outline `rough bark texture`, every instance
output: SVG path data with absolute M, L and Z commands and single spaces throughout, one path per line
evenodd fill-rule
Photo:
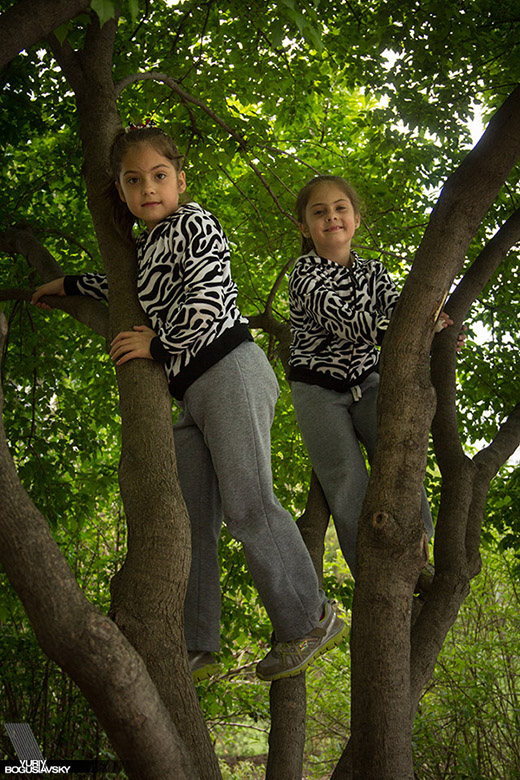
M 11 583 L 22 601 L 39 642 L 46 654 L 62 667 L 78 685 L 90 703 L 125 766 L 130 778 L 137 780 L 155 780 L 159 777 L 171 780 L 192 780 L 194 773 L 189 756 L 141 658 L 112 621 L 87 601 L 51 534 L 45 521 L 29 499 L 18 478 L 6 444 L 2 421 L 0 415 L 0 495 L 2 499 L 2 510 L 0 514 L 0 542 L 1 560 Z M 0 313 L 0 350 L 7 330 L 4 316 Z M 0 385 L 0 411 L 4 400 Z
M 470 538 L 478 537 L 489 480 L 518 443 L 517 412 L 512 414 L 503 437 L 508 443 L 492 445 L 492 455 L 481 454 L 471 462 L 463 455 L 461 446 L 445 449 L 438 461 L 445 477 L 435 539 L 436 576 L 425 606 L 414 625 L 411 641 L 411 602 L 414 585 L 426 554 L 420 516 L 420 491 L 425 465 L 428 431 L 435 409 L 435 396 L 428 375 L 428 356 L 434 323 L 452 281 L 461 269 L 469 242 L 520 153 L 520 89 L 516 90 L 498 111 L 482 139 L 448 181 L 432 216 L 388 331 L 382 351 L 382 376 L 379 404 L 379 437 L 361 523 L 358 545 L 359 573 L 354 597 L 352 639 L 352 727 L 353 777 L 368 780 L 412 780 L 414 776 L 411 746 L 411 721 L 420 691 L 431 674 L 440 647 L 468 590 L 470 577 L 476 573 L 475 554 L 470 568 L 466 546 Z M 448 387 L 453 395 L 445 405 L 455 417 L 454 376 L 456 327 L 451 334 L 441 334 L 437 339 L 450 341 L 450 360 L 443 359 L 435 385 Z M 414 322 L 413 333 L 408 322 Z
M 120 485 L 128 527 L 128 548 L 126 561 L 112 583 L 112 615 L 129 640 L 139 651 L 190 753 L 198 777 L 205 780 L 218 780 L 221 775 L 188 668 L 183 633 L 183 604 L 190 563 L 190 535 L 188 518 L 177 477 L 173 441 L 171 404 L 163 369 L 152 361 L 134 360 L 117 369 L 122 425 L 122 449 L 119 470 Z M 85 164 L 84 168 L 89 204 L 107 276 L 110 293 L 109 320 L 109 337 L 147 321 L 135 295 L 136 260 L 133 246 L 122 241 L 114 229 L 105 193 L 111 180 L 108 153 L 113 137 L 121 129 L 111 72 L 115 23 L 106 22 L 102 30 L 94 19 L 89 26 L 83 50 L 75 54 L 67 45 L 52 48 L 76 96 Z
M 270 689 L 270 704 L 271 724 L 269 740 L 269 753 L 266 771 L 266 780 L 293 780 L 302 776 L 306 728 L 306 678 L 304 673 L 296 677 L 272 682 Z M 330 514 L 321 486 L 313 471 L 305 512 L 298 521 L 298 526 L 309 551 L 321 584 L 323 577 L 324 538 L 328 526 Z
M 91 0 L 20 0 L 0 16 L 0 28 L 2 32 L 0 39 L 0 70 L 4 68 L 21 50 L 26 49 L 41 41 L 55 29 L 89 8 Z

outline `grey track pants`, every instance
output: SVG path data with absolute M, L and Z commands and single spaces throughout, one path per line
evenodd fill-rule
M 185 605 L 185 636 L 189 650 L 215 651 L 219 648 L 221 596 L 218 557 L 218 542 L 223 516 L 230 534 L 242 543 L 248 567 L 273 626 L 276 638 L 285 641 L 303 636 L 317 625 L 325 602 L 311 560 L 296 524 L 274 495 L 272 482 L 270 433 L 279 387 L 273 371 L 262 349 L 252 342 L 244 342 L 208 370 L 187 389 L 182 404 L 183 408 L 174 427 L 174 436 L 180 482 L 190 518 L 192 537 L 192 562 Z
M 340 546 L 353 575 L 356 567 L 356 548 L 358 524 L 368 483 L 368 474 L 360 443 L 364 444 L 370 462 L 374 453 L 377 433 L 377 417 L 376 408 L 379 383 L 379 375 L 374 372 L 360 385 L 361 397 L 355 401 L 351 390 L 342 393 L 302 382 L 291 382 L 291 390 L 297 419 L 310 460 L 324 491 L 335 525 Z M 421 508 L 424 526 L 429 538 L 433 535 L 433 524 L 424 488 Z

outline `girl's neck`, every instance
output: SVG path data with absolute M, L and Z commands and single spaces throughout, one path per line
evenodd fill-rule
M 354 263 L 355 259 L 352 253 L 349 248 L 348 253 L 342 252 L 336 254 L 334 253 L 329 253 L 326 258 L 347 268 L 351 267 Z

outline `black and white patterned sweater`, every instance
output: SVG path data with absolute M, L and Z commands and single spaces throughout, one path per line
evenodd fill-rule
M 252 339 L 245 318 L 236 307 L 237 289 L 231 277 L 228 243 L 218 219 L 195 202 L 181 205 L 171 216 L 156 225 L 152 230 L 141 233 L 136 241 L 138 265 L 137 286 L 138 298 L 156 334 L 150 345 L 151 357 L 164 364 L 171 394 L 180 400 L 189 386 L 210 367 L 244 341 Z M 108 302 L 108 286 L 105 274 L 87 273 L 82 275 L 65 277 L 65 291 L 67 295 L 82 294 Z
M 353 251 L 354 261 L 350 268 L 312 253 L 299 257 L 289 278 L 289 292 L 292 338 L 289 379 L 318 385 L 341 392 L 360 384 L 378 366 L 380 345 L 398 296 L 396 289 L 386 270 L 379 261 L 362 259 Z

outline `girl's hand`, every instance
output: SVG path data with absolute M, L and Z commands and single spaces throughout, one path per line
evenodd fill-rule
M 31 298 L 31 303 L 42 309 L 51 310 L 52 308 L 49 304 L 41 302 L 40 298 L 44 296 L 56 295 L 59 296 L 65 296 L 64 283 L 64 276 L 46 283 L 36 289 Z
M 435 331 L 438 332 L 442 331 L 446 327 L 453 325 L 453 321 L 446 312 L 442 311 L 440 315 L 435 327 Z M 466 337 L 465 332 L 466 326 L 462 324 L 462 328 L 458 335 L 457 340 L 456 351 L 459 353 L 464 346 Z
M 443 311 L 439 316 L 439 318 L 435 326 L 435 332 L 441 332 L 445 328 L 453 324 L 453 321 L 446 312 Z
M 461 330 L 458 335 L 457 340 L 456 351 L 460 353 L 461 349 L 465 346 L 466 335 L 465 333 L 466 329 L 466 325 L 463 324 Z
M 150 352 L 150 343 L 156 336 L 155 332 L 149 327 L 142 325 L 133 326 L 133 330 L 121 332 L 115 337 L 111 344 L 110 356 L 117 365 L 121 365 L 131 359 L 138 358 L 153 359 Z

